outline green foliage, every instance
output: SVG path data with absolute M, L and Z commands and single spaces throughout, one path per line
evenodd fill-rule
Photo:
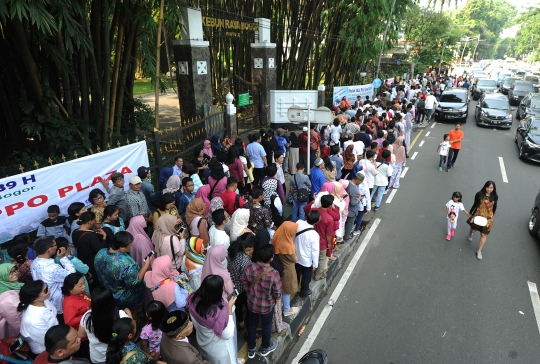
M 538 45 L 540 42 L 540 9 L 536 8 L 532 8 L 525 12 L 524 12 L 514 20 L 513 24 L 519 24 L 520 28 L 515 37 L 515 50 L 518 56 L 523 56 L 532 52 L 533 56 L 532 60 L 535 61 L 540 59 L 540 53 L 538 50 Z

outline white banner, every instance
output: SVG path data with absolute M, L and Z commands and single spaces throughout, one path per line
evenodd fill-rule
M 104 179 L 110 180 L 111 175 L 116 172 L 122 172 L 125 177 L 125 187 L 128 187 L 130 177 L 137 175 L 137 169 L 142 166 L 149 166 L 146 143 L 144 140 L 133 144 L 66 162 L 5 178 L 0 179 L 0 243 L 10 240 L 17 234 L 30 232 L 37 229 L 40 222 L 47 218 L 47 207 L 51 205 L 59 205 L 62 216 L 67 216 L 67 209 L 72 202 L 82 202 L 88 205 L 92 204 L 88 200 L 89 193 L 94 187 L 105 191 L 101 183 Z
M 366 84 L 368 85 L 347 86 L 333 87 L 333 105 L 338 107 L 344 95 L 353 107 L 358 95 L 361 96 L 361 101 L 364 102 L 367 95 L 372 101 L 373 97 L 373 84 Z

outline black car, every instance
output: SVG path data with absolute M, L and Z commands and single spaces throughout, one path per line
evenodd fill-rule
M 540 117 L 528 116 L 519 125 L 516 132 L 515 141 L 518 147 L 520 159 L 528 159 L 533 161 L 540 162 Z
M 529 93 L 520 103 L 516 113 L 516 119 L 520 120 L 529 115 L 536 116 L 540 116 L 540 93 Z
M 475 111 L 475 119 L 478 126 L 482 125 L 506 128 L 511 128 L 513 120 L 510 106 L 506 97 L 500 94 L 485 94 L 479 101 Z
M 510 103 L 515 105 L 519 104 L 524 97 L 530 92 L 534 92 L 534 86 L 531 82 L 525 81 L 515 81 L 511 87 L 508 91 L 508 99 Z
M 446 88 L 443 92 L 439 100 L 439 104 L 435 111 L 435 118 L 439 120 L 448 120 L 461 119 L 464 124 L 468 115 L 468 107 L 469 99 L 467 89 L 463 88 Z
M 519 80 L 519 78 L 513 77 L 506 77 L 501 81 L 500 86 L 500 90 L 502 94 L 508 95 L 508 92 L 509 90 L 512 86 L 514 82 Z
M 534 206 L 532 210 L 531 216 L 529 221 L 528 228 L 530 234 L 540 239 L 540 190 L 536 197 Z
M 478 79 L 478 80 L 473 86 L 471 90 L 473 100 L 477 100 L 486 92 L 493 92 L 497 89 L 496 80 L 489 79 L 483 78 L 485 79 Z

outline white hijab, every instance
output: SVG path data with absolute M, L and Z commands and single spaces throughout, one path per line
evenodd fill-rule
M 236 241 L 238 237 L 244 229 L 248 227 L 248 223 L 250 215 L 249 210 L 245 208 L 241 208 L 236 210 L 233 214 L 231 218 L 230 229 L 230 238 L 231 242 Z

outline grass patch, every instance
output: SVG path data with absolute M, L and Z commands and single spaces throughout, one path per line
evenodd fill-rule
M 143 79 L 137 79 L 134 81 L 133 92 L 134 96 L 154 92 L 154 88 L 151 82 L 150 78 L 145 78 Z

